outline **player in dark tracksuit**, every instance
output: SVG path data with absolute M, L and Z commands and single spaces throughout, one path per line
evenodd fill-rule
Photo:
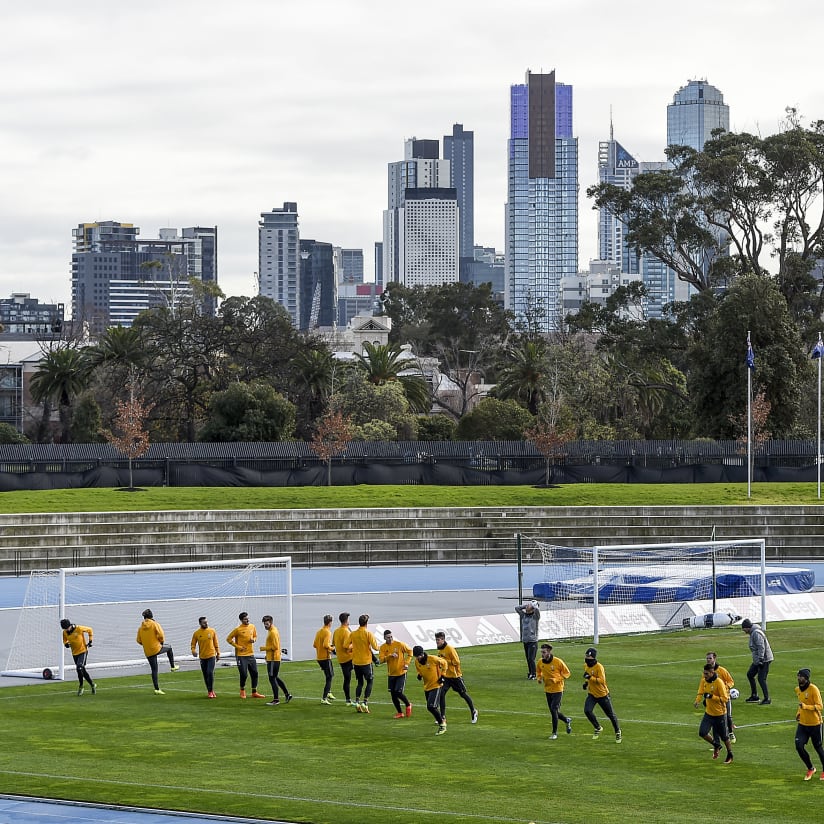
M 591 647 L 586 650 L 583 688 L 588 694 L 585 702 L 584 711 L 587 718 L 592 724 L 594 729 L 593 739 L 597 739 L 603 730 L 594 713 L 594 709 L 596 705 L 602 709 L 613 725 L 617 744 L 622 742 L 622 733 L 619 723 L 612 706 L 603 666 L 597 662 L 597 650 Z

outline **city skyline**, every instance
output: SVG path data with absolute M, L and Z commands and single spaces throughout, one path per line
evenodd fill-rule
M 647 0 L 625 3 L 619 16 L 613 4 L 586 1 L 564 10 L 536 0 L 518 0 L 496 10 L 463 1 L 445 5 L 423 0 L 415 14 L 439 20 L 422 51 L 417 28 L 400 26 L 403 11 L 364 0 L 308 0 L 300 9 L 252 0 L 241 9 L 182 1 L 171 6 L 151 0 L 137 9 L 90 1 L 83 15 L 55 0 L 34 5 L 10 8 L 0 35 L 0 59 L 9 82 L 0 94 L 0 296 L 25 291 L 44 301 L 70 303 L 71 228 L 83 222 L 114 220 L 137 224 L 145 236 L 173 226 L 217 225 L 220 236 L 220 284 L 226 294 L 255 294 L 258 257 L 256 222 L 261 214 L 288 201 L 298 202 L 302 235 L 345 248 L 361 248 L 370 264 L 386 201 L 386 170 L 406 138 L 441 139 L 458 122 L 475 135 L 475 243 L 503 251 L 509 88 L 527 71 L 555 71 L 576 90 L 574 133 L 579 139 L 579 267 L 597 255 L 597 215 L 584 190 L 597 182 L 598 142 L 608 139 L 611 109 L 616 139 L 638 161 L 664 160 L 666 111 L 676 91 L 693 79 L 704 79 L 721 90 L 731 109 L 732 130 L 775 133 L 786 106 L 798 107 L 806 122 L 824 117 L 824 89 L 815 86 L 815 51 L 799 44 L 793 27 L 775 27 L 774 5 L 766 2 L 694 3 L 688 16 Z M 813 30 L 824 21 L 824 10 L 804 0 L 792 9 Z M 609 15 L 609 38 L 594 40 L 599 15 Z

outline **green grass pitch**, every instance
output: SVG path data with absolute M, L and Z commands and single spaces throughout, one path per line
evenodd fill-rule
M 173 674 L 161 667 L 162 696 L 154 696 L 148 673 L 100 680 L 98 695 L 76 696 L 76 681 L 0 689 L 3 734 L 0 755 L 0 790 L 9 793 L 326 824 L 429 822 L 476 824 L 483 822 L 600 822 L 689 822 L 716 819 L 729 823 L 818 820 L 824 801 L 824 780 L 803 781 L 804 768 L 794 749 L 795 673 L 800 666 L 812 667 L 814 681 L 824 688 L 824 642 L 819 621 L 772 624 L 767 630 L 777 657 L 770 675 L 772 706 L 746 704 L 747 638 L 738 628 L 606 638 L 598 645 L 625 740 L 617 745 L 608 724 L 597 742 L 583 714 L 582 659 L 588 641 L 556 642 L 556 652 L 572 669 L 562 708 L 573 717 L 573 734 L 550 741 L 550 720 L 541 685 L 526 680 L 520 644 L 462 650 L 466 683 L 481 715 L 474 727 L 462 699 L 449 693 L 447 734 L 436 738 L 434 722 L 424 708 L 421 685 L 412 675 L 407 686 L 414 708 L 412 719 L 393 720 L 384 667 L 377 668 L 370 716 L 345 707 L 336 670 L 334 706 L 320 705 L 322 677 L 314 662 L 287 663 L 281 672 L 296 700 L 273 708 L 256 699 L 239 700 L 236 669 L 219 667 L 216 680 L 217 700 L 207 700 L 198 668 Z M 701 713 L 692 706 L 706 652 L 712 648 L 731 671 L 743 696 L 734 704 L 737 740 L 733 765 L 711 760 L 710 747 L 696 736 Z

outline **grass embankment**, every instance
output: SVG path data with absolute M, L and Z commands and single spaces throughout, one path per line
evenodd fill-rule
M 432 507 L 604 506 L 819 505 L 816 483 L 767 483 L 754 485 L 749 499 L 746 484 L 650 484 L 579 484 L 546 489 L 530 487 L 498 486 L 449 487 L 437 486 L 366 486 L 310 487 L 148 488 L 144 491 L 130 493 L 113 489 L 79 489 L 7 492 L 0 494 L 0 512 L 11 513 L 179 510 Z
M 467 685 L 481 714 L 478 725 L 470 725 L 467 707 L 453 692 L 448 697 L 448 733 L 439 737 L 423 703 L 422 687 L 412 676 L 406 687 L 414 706 L 412 719 L 394 720 L 387 696 L 385 668 L 377 669 L 370 716 L 344 706 L 337 671 L 334 706 L 320 705 L 321 673 L 311 662 L 285 664 L 281 674 L 296 697 L 290 704 L 267 708 L 262 701 L 238 699 L 236 670 L 219 668 L 216 701 L 207 700 L 198 669 L 160 675 L 165 697 L 152 694 L 148 673 L 101 681 L 98 695 L 77 697 L 74 681 L 0 690 L 4 730 L 0 766 L 0 791 L 24 794 L 325 824 L 390 824 L 436 820 L 448 824 L 488 824 L 492 822 L 548 822 L 617 824 L 639 821 L 691 824 L 708 816 L 732 824 L 820 820 L 824 781 L 803 782 L 804 768 L 794 749 L 795 671 L 811 665 L 814 681 L 824 682 L 820 621 L 773 624 L 767 629 L 777 657 L 770 675 L 773 703 L 767 707 L 744 703 L 749 652 L 740 628 L 605 638 L 599 649 L 625 739 L 618 745 L 608 724 L 597 742 L 583 715 L 582 660 L 587 641 L 557 642 L 555 651 L 572 669 L 562 708 L 573 717 L 573 734 L 551 742 L 549 716 L 541 685 L 526 680 L 520 644 L 467 649 L 462 654 Z M 743 695 L 735 704 L 737 740 L 733 765 L 711 760 L 711 748 L 696 735 L 702 712 L 692 707 L 706 651 L 711 648 L 732 672 Z

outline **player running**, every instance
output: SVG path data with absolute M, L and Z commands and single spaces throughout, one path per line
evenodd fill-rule
M 440 710 L 440 695 L 444 676 L 449 663 L 443 658 L 435 655 L 428 655 L 420 645 L 413 647 L 413 656 L 416 662 L 417 678 L 422 681 L 428 710 L 433 716 L 438 726 L 437 735 L 442 735 L 446 733 L 446 722 Z
M 440 710 L 444 720 L 446 716 L 446 693 L 452 688 L 466 703 L 469 709 L 472 724 L 476 724 L 478 719 L 478 712 L 474 705 L 472 698 L 468 694 L 462 675 L 461 663 L 457 651 L 450 645 L 446 643 L 444 631 L 436 631 L 435 636 L 436 645 L 440 656 L 447 661 L 448 665 L 444 675 L 440 698 Z
M 798 724 L 795 736 L 795 744 L 797 752 L 807 768 L 804 780 L 810 780 L 815 772 L 809 755 L 806 750 L 807 741 L 812 741 L 813 747 L 821 760 L 822 767 L 821 780 L 824 781 L 824 746 L 822 746 L 822 709 L 824 709 L 821 694 L 817 686 L 811 683 L 811 669 L 803 668 L 797 671 L 797 678 L 798 686 L 794 689 L 798 702 L 798 710 L 796 716 Z
M 405 686 L 408 669 L 412 654 L 411 648 L 402 641 L 394 640 L 391 630 L 387 629 L 384 633 L 384 641 L 379 650 L 379 659 L 381 663 L 386 663 L 388 672 L 388 688 L 392 702 L 396 710 L 395 719 L 410 717 L 412 713 L 412 704 L 405 695 Z
M 713 759 L 717 759 L 720 749 L 720 742 L 724 743 L 727 753 L 724 764 L 730 764 L 733 760 L 733 754 L 726 719 L 726 706 L 729 699 L 729 691 L 724 681 L 720 678 L 710 663 L 704 665 L 702 682 L 699 688 L 702 692 L 705 710 L 699 729 L 699 736 L 713 745 Z
M 541 657 L 537 663 L 537 682 L 543 683 L 547 703 L 550 711 L 552 722 L 552 733 L 549 739 L 554 740 L 558 738 L 557 732 L 559 719 L 565 723 L 567 735 L 572 733 L 572 719 L 564 715 L 560 710 L 566 679 L 570 677 L 571 672 L 563 660 L 553 655 L 553 648 L 551 644 L 545 643 L 541 645 Z
M 84 681 L 90 685 L 92 694 L 96 694 L 96 685 L 90 677 L 86 669 L 88 650 L 92 645 L 93 639 L 93 631 L 91 627 L 72 624 L 69 620 L 64 618 L 60 622 L 63 643 L 65 647 L 71 650 L 76 668 L 79 683 L 77 695 L 81 697 L 84 693 Z
M 604 667 L 597 661 L 597 650 L 591 646 L 585 653 L 585 663 L 583 688 L 588 694 L 585 702 L 584 713 L 594 727 L 593 739 L 597 740 L 603 730 L 594 713 L 594 709 L 596 705 L 601 707 L 613 725 L 616 743 L 622 743 L 622 732 L 617 718 L 613 709 L 606 680 Z

